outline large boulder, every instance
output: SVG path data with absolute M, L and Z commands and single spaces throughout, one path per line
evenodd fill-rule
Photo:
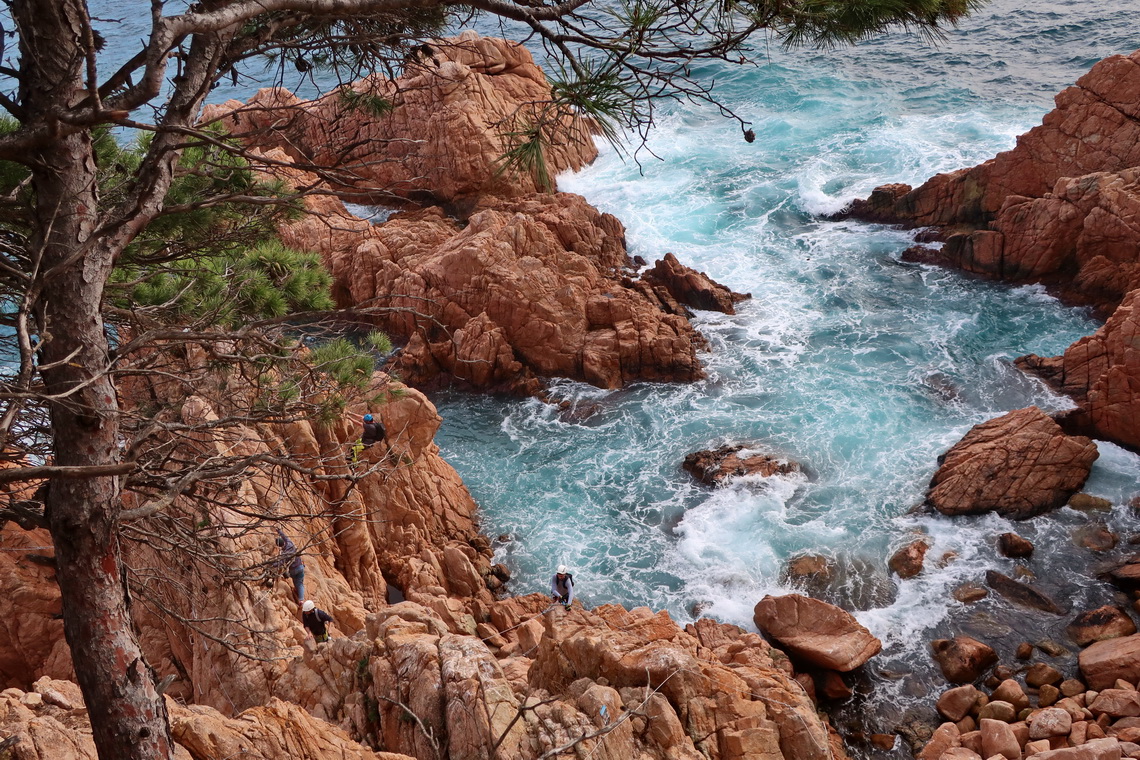
M 1128 636 L 1110 639 L 1094 643 L 1080 652 L 1078 659 L 1079 666 L 1085 682 L 1091 690 L 1100 690 L 1112 687 L 1119 678 L 1133 683 L 1140 679 L 1140 633 Z
M 944 675 L 950 683 L 968 684 L 976 680 L 999 660 L 994 648 L 968 636 L 959 636 L 952 639 L 941 639 L 931 642 L 934 659 L 939 665 Z
M 882 649 L 881 642 L 844 610 L 828 603 L 797 594 L 776 597 L 766 596 L 754 608 L 754 621 L 758 628 L 775 640 L 790 653 L 815 666 L 846 672 L 861 666 Z
M 1079 645 L 1084 646 L 1094 642 L 1131 635 L 1137 633 L 1137 628 L 1131 617 L 1120 607 L 1107 605 L 1077 615 L 1067 627 L 1066 632 L 1071 639 Z
M 1025 519 L 1061 506 L 1083 485 L 1098 454 L 1095 444 L 1087 437 L 1066 435 L 1050 417 L 1035 406 L 1011 412 L 976 426 L 947 453 L 931 481 L 926 501 L 945 515 L 981 514 L 992 511 L 1013 519 Z
M 904 546 L 894 553 L 888 561 L 888 567 L 902 579 L 908 579 L 919 575 L 923 569 L 924 559 L 929 547 L 928 541 L 923 538 L 919 538 Z

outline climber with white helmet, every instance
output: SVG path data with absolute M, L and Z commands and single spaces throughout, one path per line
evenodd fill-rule
M 566 565 L 559 565 L 556 572 L 551 581 L 551 594 L 555 602 L 560 603 L 568 609 L 574 600 L 574 587 L 573 576 L 568 571 Z
M 323 610 L 316 607 L 315 602 L 307 599 L 302 606 L 302 622 L 304 626 L 313 636 L 317 643 L 328 642 L 329 636 L 327 625 L 333 622 L 331 616 Z

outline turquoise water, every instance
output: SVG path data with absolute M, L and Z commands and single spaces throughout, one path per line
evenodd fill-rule
M 702 614 L 752 628 L 752 608 L 765 594 L 788 592 L 779 577 L 787 559 L 805 553 L 823 553 L 854 569 L 852 584 L 881 588 L 857 617 L 886 643 L 883 661 L 921 670 L 930 636 L 957 626 L 962 609 L 947 592 L 965 580 L 980 580 L 987 568 L 1011 570 L 991 549 L 996 534 L 1015 528 L 1044 542 L 1034 571 L 1055 579 L 1067 574 L 1067 533 L 1086 519 L 1070 511 L 1017 526 L 995 517 L 959 520 L 908 514 L 921 501 L 938 456 L 978 422 L 1032 403 L 1052 412 L 1069 404 L 1012 367 L 1013 358 L 1031 352 L 1051 356 L 1098 326 L 1084 310 L 1064 307 L 1039 288 L 1014 288 L 898 261 L 910 234 L 885 227 L 819 219 L 884 182 L 919 182 L 937 172 L 973 165 L 1008 147 L 1051 107 L 1051 97 L 1102 57 L 1139 46 L 1140 7 L 1107 3 L 1036 3 L 1031 10 L 1004 0 L 994 3 L 940 47 L 897 36 L 828 54 L 772 48 L 758 68 L 713 71 L 731 107 L 754 124 L 756 143 L 744 143 L 739 127 L 698 106 L 679 105 L 666 112 L 638 164 L 607 149 L 593 166 L 558 183 L 625 221 L 631 253 L 653 261 L 668 251 L 734 289 L 753 294 L 735 317 L 699 312 L 695 323 L 710 340 L 707 380 L 690 385 L 638 384 L 614 393 L 567 381 L 554 383 L 556 396 L 595 413 L 576 423 L 542 402 L 446 395 L 435 398 L 445 421 L 437 441 L 482 507 L 485 532 L 510 536 L 497 550 L 514 573 L 512 592 L 543 591 L 555 564 L 569 564 L 587 605 L 612 602 L 666 609 L 681 622 Z M 752 480 L 714 491 L 695 485 L 679 466 L 686 453 L 726 443 L 743 443 L 802 462 L 807 475 Z M 1137 492 L 1140 458 L 1106 444 L 1087 491 L 1124 503 Z M 885 580 L 886 559 L 917 530 L 934 537 L 926 574 L 901 583 Z M 1106 592 L 1076 578 L 1057 593 L 1094 600 Z M 1127 530 L 1127 509 L 1121 506 L 1106 520 Z M 934 565 L 947 551 L 958 557 L 941 570 Z

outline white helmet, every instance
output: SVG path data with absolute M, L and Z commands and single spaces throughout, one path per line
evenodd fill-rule
M 315 607 L 315 602 L 311 600 L 306 600 L 302 606 L 302 611 L 307 612 L 312 611 Z
M 568 571 L 566 566 L 563 564 L 564 565 L 559 565 L 557 568 L 557 574 L 567 574 Z

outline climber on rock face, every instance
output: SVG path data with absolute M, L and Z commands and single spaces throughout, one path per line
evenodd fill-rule
M 355 464 L 364 450 L 379 442 L 384 442 L 387 447 L 386 430 L 382 422 L 376 420 L 372 413 L 363 415 L 362 422 L 362 434 L 360 439 L 353 445 L 351 461 Z
M 574 597 L 574 587 L 573 576 L 567 570 L 566 565 L 559 565 L 556 572 L 551 581 L 551 594 L 555 602 L 559 603 L 568 608 L 572 604 Z
M 327 642 L 329 638 L 327 624 L 333 623 L 331 616 L 323 610 L 316 607 L 315 602 L 311 600 L 303 602 L 302 611 L 302 622 L 304 626 L 313 636 L 317 643 Z
M 280 555 L 275 565 L 282 577 L 288 577 L 292 579 L 297 603 L 301 603 L 305 597 L 304 577 L 305 573 L 304 564 L 300 553 L 293 542 L 278 527 L 275 542 L 280 551 Z
M 361 439 L 361 443 L 367 448 L 380 441 L 385 441 L 386 437 L 386 431 L 383 423 L 376 420 L 372 414 L 365 414 L 362 421 L 363 429 Z

